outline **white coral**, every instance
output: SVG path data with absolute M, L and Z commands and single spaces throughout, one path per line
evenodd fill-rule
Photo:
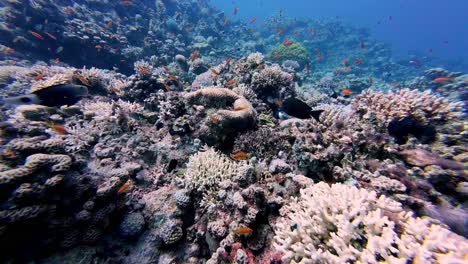
M 238 169 L 238 165 L 227 157 L 221 154 L 212 148 L 209 148 L 205 151 L 201 151 L 191 156 L 187 165 L 187 169 L 183 177 L 177 180 L 185 187 L 192 190 L 196 190 L 200 192 L 206 192 L 209 190 L 215 190 L 219 188 L 219 183 L 225 180 L 233 178 L 236 174 Z
M 406 260 L 413 258 L 420 263 L 441 263 L 441 259 L 450 258 L 460 261 L 468 254 L 467 240 L 458 236 L 446 229 L 421 218 L 414 218 L 409 214 L 402 211 L 401 204 L 383 196 L 377 197 L 375 192 L 341 184 L 328 185 L 322 182 L 301 190 L 300 198 L 293 199 L 291 204 L 281 209 L 282 218 L 276 224 L 276 234 L 274 238 L 274 247 L 284 254 L 283 260 L 287 263 L 376 263 L 380 262 L 395 263 L 402 263 Z M 390 214 L 398 217 L 398 222 L 394 222 L 385 215 Z M 405 229 L 399 234 L 396 230 L 397 223 Z M 450 237 L 449 243 L 443 240 Z

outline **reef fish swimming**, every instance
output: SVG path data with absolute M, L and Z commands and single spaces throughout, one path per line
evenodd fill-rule
M 60 84 L 62 85 L 57 85 L 38 90 L 30 94 L 6 98 L 3 99 L 4 102 L 8 104 L 37 104 L 52 107 L 67 105 L 72 105 L 88 94 L 88 90 L 85 86 L 72 84 Z
M 314 110 L 304 102 L 296 98 L 289 98 L 283 101 L 282 100 L 281 106 L 279 110 L 279 117 L 287 117 L 283 114 L 301 119 L 304 119 L 313 118 L 318 121 L 319 121 L 320 114 L 324 111 L 322 110 Z

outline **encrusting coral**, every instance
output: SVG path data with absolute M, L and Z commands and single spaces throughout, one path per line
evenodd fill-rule
M 283 254 L 283 260 L 287 263 L 405 263 L 409 258 L 418 263 L 462 263 L 468 253 L 468 242 L 445 228 L 426 219 L 412 217 L 411 213 L 404 212 L 399 203 L 383 196 L 377 197 L 375 192 L 341 184 L 330 185 L 322 182 L 299 191 L 302 195 L 280 210 L 282 218 L 278 220 L 275 230 L 274 247 Z
M 221 109 L 216 111 L 210 118 L 213 123 L 232 128 L 242 130 L 251 128 L 256 124 L 257 118 L 256 112 L 251 103 L 231 90 L 225 88 L 213 87 L 198 89 L 197 91 L 186 94 L 185 97 L 189 104 L 200 104 L 205 106 L 218 108 L 223 107 L 232 107 L 232 110 Z

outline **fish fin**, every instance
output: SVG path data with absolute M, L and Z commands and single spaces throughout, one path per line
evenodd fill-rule
M 325 110 L 313 110 L 311 112 L 311 116 L 317 121 L 321 121 L 319 120 L 320 114 Z
M 7 104 L 14 105 L 21 105 L 36 104 L 40 104 L 41 101 L 37 95 L 33 94 L 26 94 L 28 95 L 23 95 L 12 97 L 4 98 L 3 101 L 4 102 Z

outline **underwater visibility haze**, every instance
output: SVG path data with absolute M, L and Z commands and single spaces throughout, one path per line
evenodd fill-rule
M 0 0 L 0 263 L 189 263 L 193 264 L 368 263 L 466 263 L 468 256 L 468 166 L 468 122 L 467 118 L 468 84 L 468 5 L 466 1 L 406 0 L 393 1 L 219 0 Z

